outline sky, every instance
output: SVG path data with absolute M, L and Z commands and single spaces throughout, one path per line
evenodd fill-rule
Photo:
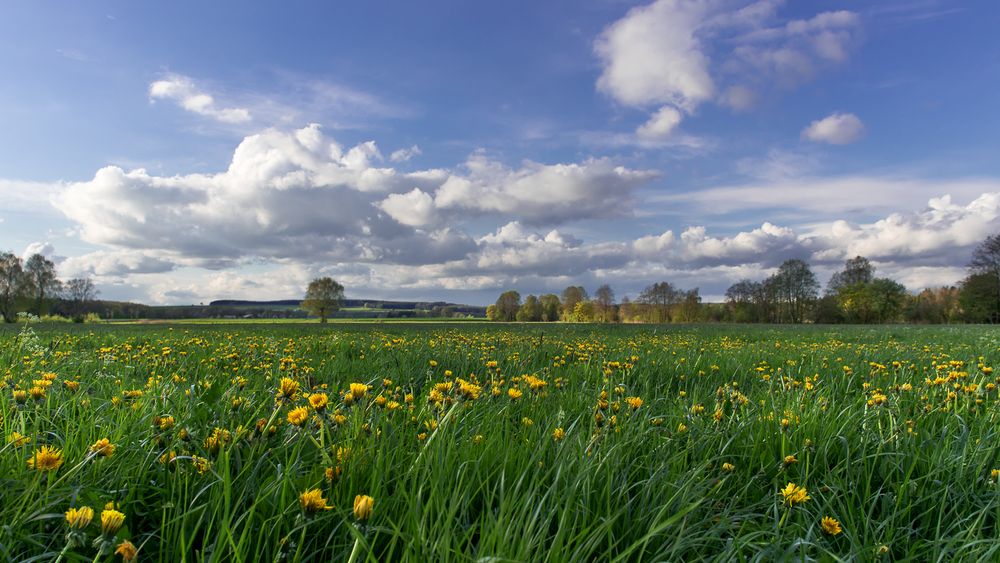
M 705 301 L 717 301 L 738 279 L 763 279 L 787 258 L 807 259 L 822 281 L 857 254 L 912 291 L 959 282 L 974 246 L 1000 229 L 1000 8 L 991 1 L 828 1 L 732 0 L 431 2 L 42 2 L 11 0 L 0 22 L 0 250 L 53 259 L 61 278 L 93 277 L 102 298 L 158 304 L 190 304 L 222 299 L 300 298 L 311 278 L 328 275 L 344 284 L 348 297 L 490 303 L 506 288 L 536 294 L 609 284 L 620 299 L 660 280 L 699 290 Z

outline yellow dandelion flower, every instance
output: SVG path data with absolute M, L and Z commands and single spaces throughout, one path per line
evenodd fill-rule
M 70 508 L 65 514 L 66 521 L 70 528 L 75 529 L 83 529 L 90 525 L 94 515 L 94 510 L 86 506 L 78 508 Z
M 841 526 L 838 520 L 828 516 L 824 516 L 821 520 L 820 524 L 823 532 L 828 535 L 835 536 L 842 532 Z
M 727 462 L 722 464 L 722 470 L 726 472 L 733 472 L 735 469 L 735 465 Z
M 317 393 L 309 396 L 309 402 L 313 409 L 319 412 L 323 412 L 327 406 L 329 401 L 328 396 L 324 393 Z
M 27 466 L 31 469 L 48 472 L 58 470 L 63 463 L 63 455 L 61 450 L 47 446 L 42 446 L 41 448 L 34 451 L 32 455 L 27 461 Z
M 332 507 L 327 504 L 327 500 L 323 496 L 322 490 L 318 489 L 310 489 L 300 494 L 299 498 L 302 509 L 307 515 L 312 515 L 323 510 L 330 510 Z
M 18 432 L 14 431 L 10 435 L 7 442 L 15 447 L 20 447 L 28 444 L 31 442 L 31 438 L 23 435 Z
M 560 426 L 553 431 L 552 435 L 552 439 L 557 442 L 558 442 L 564 439 L 566 434 L 565 430 Z
M 354 517 L 361 521 L 367 520 L 371 515 L 373 511 L 374 500 L 372 497 L 365 495 L 357 495 L 354 500 L 353 507 Z
M 358 400 L 364 397 L 367 393 L 369 388 L 368 385 L 359 383 L 351 383 L 349 386 L 350 394 L 354 400 Z
M 288 422 L 299 427 L 303 426 L 309 415 L 307 407 L 298 407 L 288 412 L 287 418 Z
M 786 467 L 793 464 L 798 463 L 798 459 L 793 455 L 788 455 L 783 459 L 783 463 Z
M 508 395 L 511 399 L 516 400 L 522 397 L 523 393 L 521 390 L 515 388 L 511 388 L 509 389 L 508 390 Z
M 805 487 L 798 486 L 790 482 L 780 491 L 784 502 L 790 506 L 803 503 L 811 499 Z
M 97 441 L 89 447 L 89 452 L 100 457 L 111 457 L 115 450 L 116 446 L 107 439 L 105 438 Z
M 299 382 L 287 377 L 283 377 L 279 382 L 278 391 L 279 398 L 289 400 L 294 398 L 298 391 L 300 386 Z
M 105 508 L 107 509 L 102 510 L 100 517 L 102 534 L 108 536 L 114 536 L 122 526 L 124 522 L 125 515 L 118 510 Z
M 117 547 L 114 553 L 121 556 L 123 561 L 130 562 L 136 558 L 137 554 L 137 547 L 128 540 L 123 540 Z

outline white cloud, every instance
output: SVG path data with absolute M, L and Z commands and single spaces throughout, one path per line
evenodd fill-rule
M 715 87 L 708 70 L 709 58 L 703 51 L 702 42 L 696 34 L 709 12 L 709 2 L 687 2 L 676 0 L 659 0 L 649 5 L 632 8 L 623 18 L 608 26 L 595 42 L 595 51 L 602 61 L 604 69 L 597 83 L 598 88 L 624 104 L 638 106 L 670 104 L 690 112 L 699 104 L 713 96 Z
M 675 130 L 682 120 L 682 115 L 678 110 L 670 106 L 664 106 L 651 116 L 649 120 L 637 129 L 636 134 L 641 139 L 662 139 L 670 136 Z
M 433 169 L 407 173 L 379 166 L 382 156 L 374 141 L 344 148 L 313 125 L 292 132 L 269 130 L 247 137 L 236 147 L 229 167 L 220 173 L 158 176 L 141 169 L 128 171 L 112 166 L 99 169 L 92 180 L 68 184 L 52 203 L 79 227 L 80 237 L 88 243 L 108 246 L 122 254 L 95 254 L 71 263 L 75 269 L 121 275 L 165 268 L 169 265 L 223 269 L 258 260 L 281 262 L 338 262 L 416 265 L 462 260 L 478 246 L 461 228 L 440 228 L 446 216 L 450 225 L 461 226 L 471 212 L 522 220 L 533 225 L 628 213 L 632 189 L 654 177 L 653 172 L 629 170 L 604 159 L 550 165 L 528 162 L 515 170 L 477 153 L 456 171 Z
M 432 196 L 415 187 L 412 191 L 402 194 L 391 194 L 378 204 L 381 209 L 398 222 L 405 225 L 416 227 L 426 226 L 437 221 L 437 213 Z
M 399 149 L 391 153 L 390 158 L 391 162 L 405 162 L 416 156 L 422 155 L 421 149 L 416 144 L 408 148 Z
M 541 224 L 587 218 L 620 216 L 631 212 L 632 190 L 656 177 L 657 173 L 647 170 L 634 170 L 616 165 L 608 159 L 589 159 L 579 163 L 548 165 L 527 161 L 518 169 L 511 169 L 479 153 L 469 158 L 465 164 L 466 174 L 453 176 L 443 183 L 434 196 L 435 205 L 441 209 L 463 210 L 484 213 L 494 213 L 519 218 L 528 224 Z
M 159 258 L 147 252 L 130 250 L 101 250 L 64 259 L 59 264 L 58 269 L 61 276 L 65 278 L 92 277 L 104 278 L 109 277 L 117 278 L 129 274 L 148 274 L 169 272 L 175 269 L 176 265 L 173 261 Z
M 50 242 L 43 242 L 40 241 L 36 242 L 32 242 L 27 246 L 22 254 L 22 259 L 26 261 L 31 255 L 38 254 L 51 259 L 54 254 L 55 250 L 53 246 Z
M 746 110 L 756 102 L 758 91 L 772 90 L 775 84 L 789 88 L 813 77 L 820 66 L 842 63 L 849 58 L 851 48 L 857 43 L 860 17 L 851 11 L 822 12 L 806 19 L 796 19 L 782 23 L 777 13 L 780 1 L 758 0 L 753 2 L 657 0 L 648 5 L 631 8 L 622 18 L 607 26 L 595 41 L 594 50 L 603 68 L 596 87 L 621 104 L 642 109 L 660 105 L 660 111 L 637 130 L 640 138 L 664 137 L 678 125 L 684 116 L 693 114 L 701 104 L 712 100 L 738 111 Z
M 822 119 L 814 121 L 802 131 L 802 138 L 812 141 L 840 145 L 848 144 L 857 141 L 864 133 L 865 127 L 862 121 L 855 115 L 851 113 L 834 113 Z
M 248 122 L 252 118 L 249 110 L 245 108 L 227 108 L 218 106 L 213 96 L 198 88 L 190 77 L 177 74 L 170 74 L 162 79 L 152 82 L 149 87 L 150 100 L 163 99 L 173 101 L 185 110 L 214 119 L 218 121 L 231 124 Z

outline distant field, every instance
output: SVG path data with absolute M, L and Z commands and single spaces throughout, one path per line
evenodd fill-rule
M 1000 400 L 994 368 L 1000 360 L 1000 330 L 990 327 L 828 327 L 517 325 L 405 320 L 357 322 L 243 321 L 125 324 L 8 326 L 0 329 L 2 439 L 0 465 L 0 560 L 111 560 L 97 551 L 127 539 L 139 547 L 139 560 L 276 561 L 501 561 L 870 560 L 999 560 L 1000 556 Z M 95 509 L 90 523 L 77 512 L 71 529 L 65 512 L 85 507 Z

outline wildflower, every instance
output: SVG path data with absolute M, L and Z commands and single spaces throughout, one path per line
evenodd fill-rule
M 328 396 L 324 393 L 317 393 L 309 396 L 309 402 L 312 408 L 318 412 L 323 412 L 325 409 L 329 401 Z
M 735 465 L 727 462 L 722 464 L 722 470 L 726 472 L 733 472 L 735 469 Z
M 10 435 L 7 442 L 15 447 L 20 447 L 27 444 L 31 442 L 31 438 L 27 436 L 22 435 L 14 430 Z
M 994 481 L 997 481 L 1000 477 L 1000 469 L 992 469 L 991 472 L 991 476 Z
M 39 449 L 34 451 L 31 457 L 27 461 L 27 466 L 32 469 L 48 472 L 58 470 L 63 463 L 63 455 L 61 450 L 47 446 L 43 446 Z
M 522 422 L 523 426 L 528 427 L 533 425 L 533 420 L 527 417 L 522 417 Z
M 515 388 L 511 388 L 509 389 L 508 390 L 508 395 L 511 399 L 516 400 L 522 397 L 523 394 L 521 390 Z
M 17 389 L 12 392 L 15 402 L 19 405 L 23 405 L 26 401 L 28 396 L 26 391 Z
M 303 426 L 308 418 L 308 409 L 305 407 L 298 407 L 288 412 L 287 418 L 288 422 L 299 427 Z
M 175 422 L 174 416 L 168 416 L 162 417 L 155 417 L 153 421 L 155 426 L 157 426 L 161 431 L 165 431 L 170 429 L 174 426 Z
M 677 433 L 682 433 L 686 431 L 688 427 L 683 423 L 679 423 L 676 430 Z
M 323 498 L 322 490 L 318 489 L 310 489 L 300 494 L 299 498 L 302 509 L 308 517 L 322 510 L 330 510 L 332 507 L 327 504 L 327 500 Z
M 359 383 L 351 383 L 349 387 L 350 391 L 350 394 L 354 400 L 358 400 L 364 397 L 367 393 L 368 389 L 368 385 Z
M 374 500 L 372 497 L 365 495 L 357 495 L 354 500 L 353 511 L 355 518 L 361 521 L 365 521 L 372 515 Z
M 835 536 L 841 533 L 842 529 L 838 520 L 828 516 L 824 516 L 821 520 L 820 524 L 823 532 L 828 535 Z
M 558 442 L 564 439 L 566 434 L 564 429 L 562 427 L 558 427 L 552 432 L 552 437 L 555 442 Z
M 784 502 L 790 506 L 803 503 L 811 499 L 805 487 L 798 486 L 790 482 L 780 491 Z
M 643 402 L 642 398 L 636 397 L 627 397 L 625 400 L 628 405 L 634 410 L 638 410 L 642 406 Z
M 793 464 L 798 463 L 798 459 L 793 455 L 788 455 L 783 459 L 783 463 L 786 467 Z
M 332 466 L 326 468 L 324 472 L 325 477 L 327 481 L 331 482 L 335 481 L 339 479 L 342 473 L 342 468 L 339 466 Z
M 474 444 L 478 445 L 482 443 L 484 439 L 484 436 L 478 434 L 474 436 L 472 440 Z
M 111 457 L 115 450 L 116 446 L 107 439 L 105 438 L 99 440 L 89 447 L 89 453 L 95 454 L 100 457 Z
M 297 381 L 287 377 L 283 377 L 280 381 L 278 389 L 279 399 L 284 400 L 290 400 L 294 398 L 299 389 L 300 385 Z
M 121 542 L 117 547 L 114 553 L 121 556 L 124 562 L 129 562 L 135 559 L 137 555 L 137 548 L 127 539 Z
M 210 461 L 206 458 L 201 457 L 194 454 L 191 459 L 194 466 L 199 474 L 203 474 L 207 472 L 211 469 L 212 465 Z
M 111 509 L 105 508 L 100 515 L 102 535 L 109 536 L 114 536 L 121 527 L 124 522 L 125 515 L 121 512 L 112 508 Z
M 94 510 L 86 506 L 78 508 L 70 508 L 65 514 L 66 521 L 70 528 L 80 530 L 86 528 L 92 520 L 94 515 Z

